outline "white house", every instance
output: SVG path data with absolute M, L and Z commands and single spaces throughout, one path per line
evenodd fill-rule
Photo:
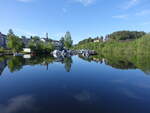
M 42 38 L 39 40 L 45 43 L 51 40 L 47 38 Z
M 31 53 L 31 49 L 29 48 L 23 48 L 23 51 L 27 53 Z

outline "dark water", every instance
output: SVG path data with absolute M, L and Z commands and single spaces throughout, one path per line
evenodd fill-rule
M 71 58 L 60 59 L 56 59 L 51 57 L 36 57 L 28 59 L 25 59 L 21 57 L 10 57 L 6 57 L 0 58 L 0 113 L 150 113 L 150 85 L 149 66 L 150 62 L 144 63 L 144 61 L 132 61 L 122 59 L 114 60 L 107 58 L 106 59 L 102 58 L 79 58 L 78 56 L 74 56 Z

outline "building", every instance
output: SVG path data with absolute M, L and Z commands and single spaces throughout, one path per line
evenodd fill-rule
M 96 43 L 103 42 L 103 37 L 99 38 L 92 39 L 94 40 L 92 41 Z
M 49 41 L 51 41 L 47 38 L 42 38 L 39 40 L 45 43 Z
M 46 38 L 42 38 L 39 40 L 45 43 L 48 42 L 52 42 L 52 39 L 49 39 L 48 34 L 47 32 L 46 34 Z
M 29 47 L 28 46 L 30 39 L 29 39 L 24 36 L 23 35 L 22 40 L 23 42 L 25 47 Z
M 6 44 L 7 46 L 6 42 L 6 40 L 7 42 L 6 37 L 8 37 L 0 32 L 0 47 L 6 48 Z
M 27 53 L 31 53 L 32 52 L 30 48 L 23 48 L 23 52 Z
M 92 41 L 96 43 L 97 42 L 101 42 L 101 40 L 97 39 L 96 40 Z

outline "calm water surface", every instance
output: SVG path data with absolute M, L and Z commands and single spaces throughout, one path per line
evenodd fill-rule
M 18 57 L 9 57 L 1 58 L 0 63 L 0 74 L 1 72 L 0 81 L 0 113 L 150 113 L 150 77 L 147 71 L 145 72 L 143 68 L 139 68 L 130 62 L 118 61 L 114 62 L 104 59 L 99 60 L 95 58 L 96 59 L 91 60 L 84 58 L 80 58 L 77 56 L 73 56 L 72 58 L 58 59 L 44 57 L 27 59 L 22 58 Z M 149 69 L 146 67 L 147 70 Z

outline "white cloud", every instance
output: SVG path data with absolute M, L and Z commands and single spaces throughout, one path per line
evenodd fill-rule
M 92 4 L 96 1 L 94 0 L 73 0 L 76 2 L 83 4 L 85 6 L 87 6 Z
M 62 38 L 61 37 L 65 35 L 65 33 L 63 32 L 59 32 L 57 33 L 52 33 L 51 32 L 50 37 Z
M 137 12 L 136 15 L 137 16 L 141 16 L 150 15 L 150 10 L 142 10 L 144 11 Z
M 35 107 L 34 102 L 34 98 L 33 97 L 29 95 L 30 96 L 26 95 L 20 95 L 22 96 L 15 97 L 9 100 L 7 104 L 5 105 L 0 105 L 0 113 L 18 113 L 18 112 L 26 109 L 27 110 L 32 112 L 33 111 Z
M 17 28 L 12 29 L 16 32 L 18 32 L 20 34 L 30 36 L 36 36 L 37 34 L 29 32 L 23 29 Z
M 130 8 L 131 8 L 139 3 L 139 0 L 130 0 L 124 4 L 123 9 L 127 9 L 126 10 Z
M 142 26 L 150 25 L 150 21 L 145 22 L 141 23 L 141 27 Z
M 17 1 L 26 3 L 29 2 L 34 1 L 32 0 L 17 0 Z
M 123 15 L 119 15 L 113 16 L 113 18 L 120 19 L 127 19 L 128 17 L 128 15 L 124 14 Z

